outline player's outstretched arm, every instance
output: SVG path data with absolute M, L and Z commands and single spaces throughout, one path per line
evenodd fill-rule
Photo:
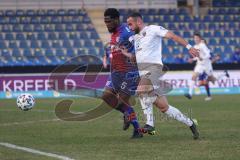
M 199 51 L 191 46 L 192 45 L 188 44 L 188 42 L 181 37 L 177 35 L 170 31 L 168 31 L 165 36 L 166 38 L 171 39 L 176 42 L 187 48 L 189 50 L 189 54 L 190 54 L 194 57 L 199 57 Z

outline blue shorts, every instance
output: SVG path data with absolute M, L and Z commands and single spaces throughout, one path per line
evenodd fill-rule
M 204 81 L 208 79 L 208 75 L 204 72 L 201 74 L 199 74 L 198 79 L 200 81 Z
M 130 72 L 112 72 L 108 79 L 107 83 L 106 83 L 105 87 L 110 88 L 112 88 L 116 93 L 123 92 L 129 95 L 135 95 L 136 90 L 138 85 L 139 77 L 138 71 L 134 71 Z

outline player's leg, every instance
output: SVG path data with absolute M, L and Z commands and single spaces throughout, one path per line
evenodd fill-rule
M 196 139 L 200 136 L 199 135 L 195 125 L 193 121 L 189 118 L 184 115 L 176 108 L 172 106 L 168 105 L 168 103 L 166 97 L 163 95 L 166 94 L 166 91 L 169 91 L 169 86 L 162 86 L 161 80 L 159 80 L 162 74 L 160 73 L 159 68 L 158 66 L 153 66 L 150 68 L 151 67 L 147 68 L 150 69 L 149 72 L 150 74 L 147 73 L 147 74 L 141 77 L 141 80 L 138 86 L 138 87 L 137 91 L 140 96 L 145 96 L 143 95 L 148 94 L 148 96 L 146 98 L 149 103 L 153 103 L 159 108 L 161 112 L 166 113 L 168 116 L 173 118 L 189 126 L 193 134 L 195 140 Z
M 214 84 L 216 80 L 219 80 L 223 78 L 224 77 L 225 77 L 229 78 L 230 76 L 227 70 L 224 70 L 224 72 L 219 74 L 220 75 L 214 76 L 213 73 L 213 69 L 212 64 L 209 64 L 207 67 L 207 73 L 209 82 L 210 81 Z
M 153 110 L 153 102 L 155 99 L 153 101 L 150 99 L 155 97 L 149 97 L 148 92 L 149 94 L 152 90 L 153 92 L 153 87 L 150 81 L 147 79 L 143 77 L 142 77 L 138 85 L 137 89 L 137 93 L 139 96 L 139 98 L 143 112 L 143 113 L 146 118 L 146 123 L 143 128 L 143 132 L 145 133 L 149 133 L 150 135 L 154 135 L 155 133 L 154 123 Z
M 212 99 L 209 86 L 208 80 L 208 76 L 206 72 L 205 72 L 201 74 L 200 74 L 198 78 L 199 82 L 199 86 L 204 86 L 207 94 L 207 98 L 206 96 L 205 101 L 208 101 Z
M 224 73 L 222 73 L 216 76 L 212 75 L 211 74 L 208 78 L 208 81 L 212 82 L 214 85 L 216 81 L 222 79 L 224 77 L 225 77 L 229 78 L 230 76 L 227 70 L 225 70 Z
M 125 116 L 125 107 L 124 109 L 125 105 L 120 101 L 119 101 L 117 93 L 114 91 L 111 79 L 109 79 L 106 84 L 105 88 L 103 92 L 103 94 L 101 98 L 111 107 L 121 112 L 122 114 L 123 112 L 123 119 L 124 121 L 123 126 L 123 130 L 127 130 L 129 128 L 130 124 L 126 119 Z
M 146 96 L 140 97 L 139 98 L 143 112 L 144 116 L 145 116 L 146 122 L 143 128 L 143 132 L 146 133 L 151 134 L 149 135 L 153 135 L 157 132 L 155 132 L 154 121 L 153 109 L 153 105 L 152 103 L 148 103 L 147 100 L 147 96 L 146 98 L 147 94 Z
M 101 99 L 105 101 L 109 106 L 123 113 L 124 113 L 124 111 L 121 106 L 118 101 L 119 101 L 116 93 L 114 90 L 113 85 L 111 79 L 111 77 L 109 77 L 108 81 L 106 83 Z
M 142 137 L 142 134 L 138 131 L 140 131 L 140 128 L 135 111 L 134 110 L 130 103 L 130 97 L 135 94 L 135 90 L 132 89 L 132 84 L 136 86 L 137 85 L 132 83 L 136 81 L 133 81 L 127 77 L 126 73 L 122 72 L 115 72 L 111 74 L 112 78 L 112 81 L 115 91 L 118 92 L 119 97 L 118 97 L 120 101 L 121 107 L 124 111 L 124 119 L 126 123 L 124 123 L 129 125 L 130 122 L 133 125 L 134 129 L 133 135 L 132 138 L 137 138 Z
M 198 139 L 199 138 L 199 134 L 196 127 L 195 123 L 189 118 L 185 115 L 179 110 L 173 106 L 169 105 L 166 97 L 164 96 L 158 96 L 155 102 L 154 103 L 160 110 L 162 112 L 166 114 L 167 116 L 172 118 L 186 125 L 191 129 L 193 136 L 194 139 Z
M 207 98 L 206 96 L 205 101 L 210 101 L 212 99 L 210 91 L 209 83 L 206 83 L 204 86 L 207 93 Z
M 195 83 L 199 74 L 198 72 L 193 72 L 193 73 L 189 86 L 189 90 L 187 94 L 185 94 L 185 98 L 186 97 L 189 99 L 191 99 L 193 94 L 193 90 L 195 85 Z
M 131 105 L 129 101 L 130 99 L 130 95 L 124 92 L 120 91 L 119 94 L 119 98 L 122 103 L 120 103 L 124 106 L 122 107 L 124 110 L 124 116 L 125 121 L 126 121 L 132 124 L 134 128 L 134 129 L 133 133 L 132 138 L 141 138 L 143 136 L 141 132 L 140 131 L 140 126 L 138 122 L 136 113 Z

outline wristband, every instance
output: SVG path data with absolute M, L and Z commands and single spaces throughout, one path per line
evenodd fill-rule
M 189 50 L 191 47 L 192 49 L 192 45 L 188 44 L 187 43 L 186 48 Z

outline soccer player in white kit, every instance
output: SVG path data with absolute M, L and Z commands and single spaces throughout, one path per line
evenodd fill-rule
M 195 57 L 191 60 L 196 61 L 197 61 L 193 73 L 191 83 L 190 81 L 189 91 L 185 96 L 190 99 L 192 98 L 194 86 L 197 79 L 200 75 L 206 74 L 207 76 L 207 80 L 212 82 L 213 83 L 218 79 L 222 78 L 224 76 L 230 77 L 227 71 L 224 72 L 226 73 L 221 74 L 216 78 L 213 74 L 212 60 L 210 59 L 211 57 L 210 52 L 211 52 L 202 38 L 200 34 L 196 33 L 195 35 L 194 33 L 194 41 L 195 43 L 194 48 L 198 50 L 199 50 L 199 57 Z M 211 100 L 210 92 L 208 84 L 206 84 L 205 87 L 208 94 L 208 97 L 205 98 L 206 101 Z
M 128 17 L 127 22 L 131 30 L 135 32 L 134 39 L 135 52 L 136 60 L 141 78 L 137 90 L 139 96 L 145 104 L 150 105 L 155 104 L 160 110 L 160 111 L 164 113 L 168 116 L 175 119 L 180 122 L 184 123 L 186 125 L 191 129 L 194 139 L 199 139 L 199 134 L 196 127 L 195 123 L 189 118 L 183 114 L 176 108 L 168 104 L 167 99 L 165 95 L 169 90 L 169 86 L 164 86 L 160 79 L 163 74 L 162 69 L 163 65 L 162 60 L 162 39 L 163 37 L 174 40 L 184 46 L 188 49 L 190 54 L 194 57 L 198 56 L 198 50 L 195 49 L 182 38 L 176 35 L 170 31 L 160 26 L 152 25 L 146 26 L 143 21 L 142 16 L 138 13 L 133 13 Z

